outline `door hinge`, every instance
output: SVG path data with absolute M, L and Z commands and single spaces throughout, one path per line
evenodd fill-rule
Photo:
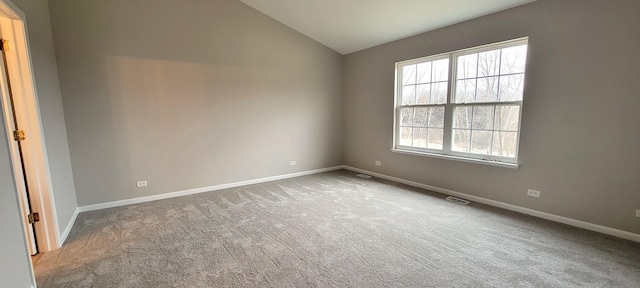
M 28 220 L 29 224 L 33 224 L 33 223 L 41 221 L 40 220 L 39 213 L 35 212 L 34 213 L 28 214 Z
M 9 51 L 9 42 L 8 40 L 0 39 L 0 50 L 4 51 L 6 51 L 4 52 Z
M 14 132 L 13 130 L 14 140 L 17 141 L 22 141 L 26 139 L 25 133 L 24 130 L 15 130 Z

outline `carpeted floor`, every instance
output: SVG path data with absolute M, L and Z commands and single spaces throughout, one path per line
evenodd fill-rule
M 38 287 L 396 287 L 640 287 L 640 244 L 475 203 L 466 206 L 445 201 L 442 195 L 377 179 L 362 179 L 347 170 L 332 172 L 80 214 L 64 247 L 54 252 L 45 253 L 35 267 Z

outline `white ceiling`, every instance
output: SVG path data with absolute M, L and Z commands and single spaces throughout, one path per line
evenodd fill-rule
M 250 6 L 342 54 L 346 54 L 450 25 L 535 1 L 536 0 L 239 0 Z

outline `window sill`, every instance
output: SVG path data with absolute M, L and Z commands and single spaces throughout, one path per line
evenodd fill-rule
M 462 157 L 450 155 L 437 154 L 433 153 L 419 152 L 407 150 L 395 149 L 391 149 L 392 152 L 405 154 L 422 156 L 436 158 L 445 159 L 464 162 L 480 164 L 501 167 L 509 168 L 514 169 L 518 169 L 519 165 L 520 164 L 502 162 L 486 160 Z

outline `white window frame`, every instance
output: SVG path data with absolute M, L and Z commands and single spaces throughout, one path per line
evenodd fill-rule
M 456 90 L 457 70 L 457 59 L 461 56 L 493 50 L 528 44 L 528 37 L 516 39 L 479 46 L 461 50 L 403 61 L 395 63 L 394 112 L 393 145 L 392 151 L 402 153 L 441 158 L 513 168 L 518 168 L 519 151 L 522 122 L 523 101 L 510 101 L 459 103 L 454 103 L 454 94 Z M 519 106 L 519 118 L 515 153 L 514 158 L 493 155 L 479 154 L 468 152 L 452 151 L 453 133 L 453 109 L 466 106 Z M 400 105 L 403 87 L 402 70 L 404 66 L 433 61 L 442 59 L 449 59 L 449 77 L 447 83 L 447 99 L 446 104 L 430 104 Z M 401 108 L 412 107 L 439 107 L 445 107 L 443 138 L 443 150 L 400 145 L 400 126 Z M 525 67 L 525 87 L 526 85 L 526 65 Z

